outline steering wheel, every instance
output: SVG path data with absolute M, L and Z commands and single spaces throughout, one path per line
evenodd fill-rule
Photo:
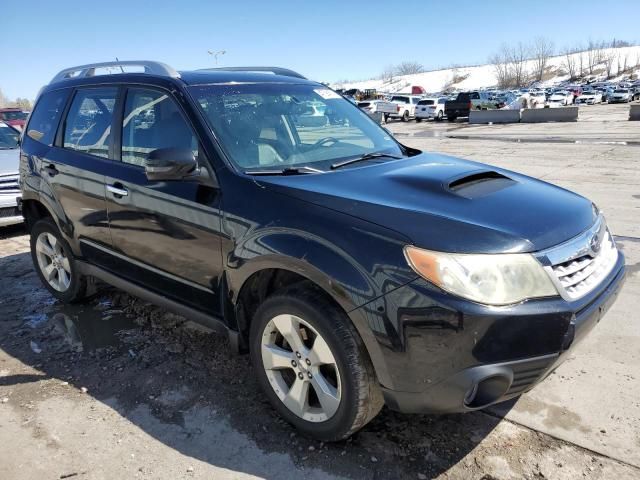
M 339 140 L 333 137 L 324 137 L 316 141 L 313 145 L 314 147 L 318 147 L 328 143 L 332 143 L 332 144 L 340 142 L 339 141 Z

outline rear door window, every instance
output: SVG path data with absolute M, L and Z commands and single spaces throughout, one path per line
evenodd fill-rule
M 66 118 L 63 141 L 64 148 L 70 149 L 105 158 L 109 158 L 109 149 L 111 142 L 111 128 L 115 104 L 118 91 L 118 87 L 104 87 L 100 88 L 89 88 L 77 90 Z
M 38 101 L 29 121 L 26 131 L 27 136 L 39 142 L 49 146 L 53 144 L 57 127 L 69 94 L 69 89 L 51 91 L 43 94 Z

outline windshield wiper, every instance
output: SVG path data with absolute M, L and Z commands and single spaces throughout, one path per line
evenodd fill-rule
M 287 167 L 283 169 L 276 169 L 254 170 L 245 170 L 244 173 L 250 175 L 295 175 L 304 174 L 321 173 L 325 172 L 322 170 L 307 166 L 302 166 L 300 167 Z
M 330 167 L 333 170 L 348 165 L 358 162 L 372 159 L 385 157 L 387 158 L 400 159 L 404 157 L 391 154 L 380 152 L 371 152 L 355 158 L 332 164 Z

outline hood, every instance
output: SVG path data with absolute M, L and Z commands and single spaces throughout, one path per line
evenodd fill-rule
M 280 193 L 354 216 L 396 231 L 407 237 L 417 246 L 440 251 L 467 253 L 531 252 L 545 249 L 568 240 L 590 227 L 596 219 L 596 209 L 589 200 L 566 190 L 532 178 L 482 164 L 437 154 L 422 154 L 411 158 L 320 174 L 260 177 L 256 181 Z
M 20 152 L 19 148 L 7 150 L 0 149 L 0 175 L 19 174 L 19 154 Z

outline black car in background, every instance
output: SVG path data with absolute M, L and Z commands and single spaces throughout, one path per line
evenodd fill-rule
M 328 441 L 346 438 L 373 418 L 384 404 L 404 412 L 466 412 L 520 395 L 545 377 L 602 317 L 616 295 L 624 279 L 624 261 L 596 205 L 577 194 L 504 169 L 405 147 L 339 94 L 290 70 L 258 67 L 180 72 L 158 62 L 122 62 L 81 66 L 63 70 L 42 90 L 23 136 L 20 168 L 24 215 L 30 232 L 33 263 L 44 285 L 61 301 L 78 302 L 86 295 L 88 280 L 93 276 L 227 334 L 234 349 L 250 354 L 259 384 L 281 415 L 308 435 Z M 122 67 L 123 73 L 99 75 L 106 67 Z

